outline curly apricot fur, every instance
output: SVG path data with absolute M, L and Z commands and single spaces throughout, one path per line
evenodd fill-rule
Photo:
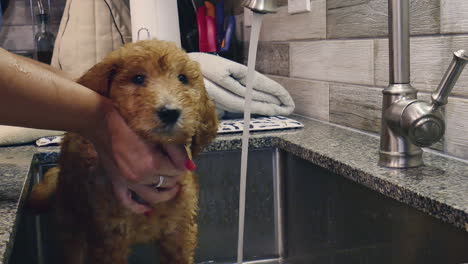
M 58 177 L 57 184 L 49 184 L 35 189 L 36 194 L 31 197 L 32 201 L 50 197 L 55 188 L 56 226 L 59 230 L 59 244 L 64 246 L 64 263 L 75 264 L 125 264 L 132 244 L 159 241 L 163 263 L 178 264 L 194 263 L 193 257 L 196 244 L 197 229 L 196 218 L 198 206 L 198 187 L 196 175 L 190 172 L 184 177 L 180 193 L 173 200 L 156 205 L 151 216 L 136 215 L 124 208 L 115 198 L 109 181 L 99 163 L 96 151 L 90 142 L 77 134 L 69 133 L 64 140 L 59 160 L 60 173 L 49 173 L 47 177 Z M 118 110 L 133 130 L 148 141 L 156 144 L 165 143 L 192 143 L 192 151 L 195 156 L 216 136 L 217 120 L 213 104 L 208 98 L 203 82 L 203 77 L 197 63 L 190 60 L 187 54 L 170 42 L 150 40 L 128 44 L 109 54 L 104 60 L 93 67 L 78 80 L 79 83 L 111 99 Z M 183 111 L 173 130 L 166 130 L 155 115 L 156 109 L 166 105 L 176 106 Z M 146 76 L 144 85 L 133 84 L 131 80 L 138 73 Z M 188 80 L 187 85 L 178 80 L 178 74 L 184 74 Z M 46 181 L 56 183 L 53 178 Z

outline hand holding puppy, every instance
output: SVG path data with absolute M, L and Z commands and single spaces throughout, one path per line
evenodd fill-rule
M 105 103 L 103 121 L 97 129 L 91 129 L 89 137 L 95 146 L 104 167 L 110 176 L 115 194 L 124 206 L 136 213 L 147 213 L 151 211 L 150 207 L 132 200 L 129 190 L 133 191 L 149 204 L 155 204 L 170 200 L 175 197 L 179 190 L 178 183 L 187 171 L 196 169 L 194 165 L 183 146 L 177 145 L 166 145 L 162 146 L 163 149 L 154 147 L 148 144 L 131 130 L 123 119 L 111 104 Z M 161 187 L 165 189 L 157 189 L 149 185 L 152 184 L 157 185 L 160 180 L 159 176 L 164 176 L 164 181 Z M 170 153 L 169 157 L 163 153 Z

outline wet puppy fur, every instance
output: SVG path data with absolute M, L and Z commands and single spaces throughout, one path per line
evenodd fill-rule
M 192 263 L 197 240 L 197 228 L 196 219 L 198 204 L 198 186 L 196 176 L 193 172 L 187 172 L 182 181 L 180 191 L 173 200 L 153 205 L 153 213 L 149 216 L 133 214 L 116 200 L 109 181 L 100 165 L 98 156 L 92 144 L 86 139 L 76 134 L 68 133 L 63 141 L 59 162 L 59 169 L 54 169 L 48 172 L 44 180 L 34 188 L 30 200 L 33 205 L 42 204 L 55 193 L 55 226 L 58 230 L 58 242 L 64 249 L 62 263 L 83 264 L 115 264 L 126 263 L 132 244 L 154 242 L 159 245 L 161 262 L 170 264 L 185 263 Z M 156 146 L 161 143 L 190 144 L 194 156 L 217 135 L 217 120 L 213 103 L 209 100 L 198 63 L 190 60 L 186 53 L 169 42 L 153 40 L 130 43 L 109 54 L 104 60 L 93 67 L 78 80 L 79 83 L 110 99 L 131 128 L 139 135 Z

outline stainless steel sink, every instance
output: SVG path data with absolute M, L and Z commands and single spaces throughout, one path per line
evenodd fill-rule
M 276 149 L 252 149 L 249 158 L 244 259 L 254 263 L 280 263 L 299 264 L 323 263 L 330 264 L 347 263 L 468 263 L 468 232 L 456 228 L 419 211 L 290 154 Z M 196 257 L 197 263 L 234 263 L 236 259 L 240 161 L 240 151 L 203 153 L 197 162 L 200 185 L 199 244 Z M 50 226 L 47 214 L 36 217 L 24 211 L 21 216 L 10 264 L 25 263 L 55 263 L 56 247 L 53 237 L 54 227 Z M 150 245 L 136 246 L 129 263 L 157 263 L 157 250 Z M 33 174 L 38 178 L 51 164 L 33 163 Z

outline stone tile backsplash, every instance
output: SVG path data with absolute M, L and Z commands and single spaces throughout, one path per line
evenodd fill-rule
M 460 98 L 450 98 L 447 106 L 446 107 L 446 116 L 447 126 L 445 138 L 446 142 L 445 148 L 447 153 L 456 156 L 463 158 L 468 160 L 468 100 Z
M 366 39 L 364 40 L 328 40 L 304 42 L 291 42 L 290 47 L 290 73 L 292 77 L 338 82 L 347 82 L 357 84 L 373 85 L 374 79 L 374 58 L 373 40 Z
M 388 33 L 388 0 L 372 0 L 360 1 L 338 0 L 332 1 L 328 0 L 327 4 L 331 3 L 331 5 L 327 5 L 327 38 L 343 38 L 366 37 L 386 36 Z M 419 35 L 436 34 L 440 32 L 440 9 L 439 0 L 412 0 L 410 3 L 411 21 L 412 25 L 410 34 Z
M 256 69 L 264 73 L 269 74 L 283 76 L 289 76 L 289 43 L 260 43 L 258 47 Z
M 287 6 L 279 7 L 277 13 L 265 15 L 260 36 L 260 41 L 282 41 L 302 39 L 322 39 L 326 37 L 326 0 L 311 0 L 311 11 L 306 13 L 297 14 L 293 16 L 289 15 L 288 12 Z
M 278 13 L 265 16 L 261 36 L 257 70 L 266 73 L 287 88 L 296 103 L 296 113 L 306 116 L 350 127 L 372 133 L 380 133 L 382 89 L 388 85 L 388 21 L 387 0 L 311 0 L 312 12 L 292 15 L 287 13 L 287 3 L 283 3 Z M 458 49 L 468 48 L 468 0 L 410 0 L 411 36 L 411 78 L 413 86 L 420 91 L 419 98 L 430 101 L 430 94 L 438 85 L 452 58 L 452 53 Z M 468 160 L 468 70 L 464 71 L 453 91 L 446 110 L 447 131 L 443 140 L 431 148 Z M 249 27 L 243 26 L 244 41 L 248 42 Z
M 18 53 L 33 53 L 35 48 L 34 41 L 34 37 L 37 27 L 38 22 L 35 16 L 37 12 L 37 0 L 10 0 L 10 4 L 3 17 L 3 23 L 0 32 L 0 47 Z M 47 1 L 43 0 L 44 5 L 50 12 L 50 17 L 49 30 L 56 36 L 66 0 L 53 0 Z
M 352 85 L 340 83 L 330 83 L 330 96 L 329 100 L 330 108 L 330 120 L 331 122 L 358 129 L 364 130 L 364 131 L 377 133 L 380 131 L 381 123 L 381 112 L 382 90 L 377 88 Z
M 329 121 L 329 83 L 327 82 L 299 79 L 274 76 L 270 76 L 271 78 L 287 88 L 296 105 L 295 112 L 302 115 L 311 117 L 325 121 Z
M 30 4 L 29 0 L 17 0 L 9 4 L 8 8 L 5 12 L 3 16 L 3 26 L 14 25 L 31 25 L 32 23 L 32 16 L 31 11 Z
M 468 34 L 466 35 L 432 36 L 414 37 L 411 38 L 411 77 L 412 85 L 420 91 L 431 92 L 435 90 L 449 65 L 452 59 L 454 51 L 468 47 Z M 375 84 L 379 86 L 386 86 L 388 83 L 388 39 L 375 39 L 376 52 L 375 63 Z M 464 71 L 452 92 L 452 96 L 457 96 L 468 97 L 468 71 Z
M 440 10 L 441 16 L 441 33 L 464 33 L 468 32 L 468 21 L 467 17 L 468 11 L 468 1 L 464 0 L 445 0 L 441 2 Z
M 23 25 L 19 26 L 14 25 L 10 26 L 5 26 L 1 28 L 0 35 L 0 46 L 5 49 L 12 51 L 19 51 L 21 50 L 26 51 L 30 51 L 34 49 L 34 30 L 32 25 Z

